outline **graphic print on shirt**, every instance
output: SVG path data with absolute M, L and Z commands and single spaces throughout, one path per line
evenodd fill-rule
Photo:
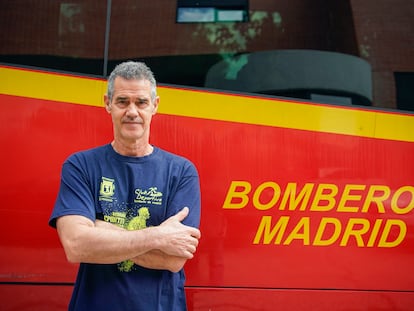
M 115 191 L 115 179 L 105 177 L 101 177 L 101 180 L 99 190 L 99 199 L 103 213 L 103 220 L 127 230 L 140 230 L 147 227 L 147 220 L 150 219 L 150 215 L 149 206 L 162 206 L 163 197 L 163 193 L 159 191 L 157 187 L 150 187 L 147 189 L 136 188 L 134 191 L 133 202 L 128 202 L 126 197 L 119 198 Z M 118 269 L 122 272 L 131 272 L 134 268 L 134 262 L 131 260 L 126 260 L 118 264 Z
M 100 185 L 99 200 L 105 201 L 112 202 L 112 198 L 114 194 L 115 190 L 115 188 L 114 179 L 106 178 L 107 177 L 102 177 Z
M 131 219 L 128 223 L 126 227 L 127 230 L 138 230 L 143 229 L 147 227 L 146 221 L 149 219 L 150 215 L 148 208 L 144 207 L 143 207 L 138 210 L 138 216 L 135 217 Z M 127 272 L 131 271 L 135 263 L 131 260 L 126 260 L 118 264 L 118 269 L 122 272 Z
M 157 187 L 151 187 L 147 190 L 137 189 L 135 191 L 136 197 L 134 201 L 134 202 L 139 203 L 147 204 L 160 205 L 162 204 L 162 192 L 159 192 Z

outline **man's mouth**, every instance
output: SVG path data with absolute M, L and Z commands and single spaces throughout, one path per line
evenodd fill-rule
M 136 121 L 126 120 L 121 122 L 124 124 L 136 125 L 143 124 L 143 122 L 141 121 Z

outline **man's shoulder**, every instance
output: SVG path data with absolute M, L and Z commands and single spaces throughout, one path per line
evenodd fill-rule
M 73 162 L 86 161 L 97 158 L 104 157 L 107 153 L 109 149 L 109 144 L 105 145 L 104 145 L 91 148 L 78 151 L 71 154 L 66 161 L 69 162 Z
M 193 174 L 197 172 L 196 165 L 195 167 L 194 163 L 183 155 L 180 155 L 169 151 L 163 150 L 165 149 L 156 148 L 156 153 L 158 157 L 158 158 L 162 159 L 162 162 L 170 166 L 176 167 L 188 172 L 193 172 L 190 174 Z
M 192 162 L 184 156 L 162 149 L 158 147 L 154 147 L 158 156 L 163 158 L 169 161 L 175 162 L 190 163 Z

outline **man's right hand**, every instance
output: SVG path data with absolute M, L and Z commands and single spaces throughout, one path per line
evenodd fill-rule
M 198 245 L 201 234 L 197 228 L 187 226 L 181 223 L 187 216 L 189 212 L 188 206 L 183 208 L 183 209 L 163 222 L 158 228 L 161 234 L 160 239 L 160 245 L 159 249 L 165 253 L 174 256 L 182 257 L 188 259 L 192 259 Z

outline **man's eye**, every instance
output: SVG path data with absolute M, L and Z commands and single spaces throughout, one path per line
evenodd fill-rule
M 141 107 L 145 107 L 150 103 L 146 100 L 138 100 L 136 103 L 137 106 Z
M 128 101 L 124 100 L 119 100 L 115 103 L 120 107 L 124 107 L 128 106 Z

